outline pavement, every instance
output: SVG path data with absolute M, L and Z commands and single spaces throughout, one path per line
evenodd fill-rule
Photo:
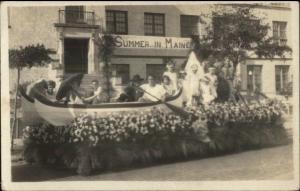
M 48 167 L 43 167 L 36 165 L 31 165 L 20 162 L 13 165 L 12 170 L 12 175 L 13 181 L 85 181 L 83 180 L 92 181 L 110 180 L 125 181 L 180 181 L 226 180 L 288 180 L 293 179 L 293 175 L 292 144 L 288 145 L 244 152 L 240 153 L 217 157 L 182 162 L 169 164 L 160 165 L 142 168 L 129 169 L 121 171 L 98 173 L 94 175 L 85 177 L 77 175 L 76 173 L 65 169 L 55 169 Z

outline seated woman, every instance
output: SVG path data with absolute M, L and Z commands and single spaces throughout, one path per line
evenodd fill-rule
M 81 94 L 77 91 L 79 87 L 79 83 L 76 82 L 71 85 L 72 87 L 72 89 L 68 92 L 67 97 L 67 98 L 66 102 L 72 104 L 81 104 L 85 103 L 83 101 L 82 95 L 79 95 Z
M 164 75 L 163 77 L 163 81 L 162 85 L 163 87 L 166 91 L 166 96 L 168 97 L 174 95 L 175 91 L 175 90 L 172 84 L 171 85 L 171 81 L 169 77 L 169 76 Z
M 102 102 L 101 99 L 100 95 L 102 91 L 102 87 L 100 85 L 98 80 L 93 80 L 92 83 L 93 91 L 90 95 L 89 97 L 85 98 L 83 98 L 83 101 L 87 103 L 94 104 L 100 104 Z
M 47 87 L 46 94 L 45 96 L 52 101 L 56 101 L 56 92 L 54 90 L 56 86 L 56 83 L 53 81 L 51 80 L 47 82 Z

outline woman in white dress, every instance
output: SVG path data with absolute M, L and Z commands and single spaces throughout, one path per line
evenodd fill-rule
M 185 67 L 186 76 L 184 81 L 183 84 L 184 89 L 185 101 L 187 101 L 187 105 L 190 106 L 196 105 L 199 103 L 202 92 L 200 90 L 200 81 L 202 76 L 203 78 L 204 74 L 204 69 L 202 65 L 197 58 L 194 52 L 191 52 L 187 61 L 187 63 Z
M 163 76 L 168 76 L 170 80 L 170 86 L 172 86 L 172 89 L 175 91 L 179 90 L 178 89 L 178 76 L 175 70 L 175 65 L 174 61 L 171 61 L 167 63 L 167 72 L 166 70 L 163 74 Z
M 200 89 L 200 82 L 201 78 L 198 73 L 198 67 L 197 65 L 193 65 L 192 64 L 191 69 L 192 72 L 187 74 L 185 86 L 186 90 L 185 92 L 187 97 L 187 105 L 190 106 L 195 106 L 199 104 L 201 94 Z

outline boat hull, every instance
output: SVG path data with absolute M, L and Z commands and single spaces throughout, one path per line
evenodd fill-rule
M 36 125 L 41 124 L 44 120 L 39 114 L 36 110 L 34 103 L 34 99 L 31 98 L 27 96 L 24 90 L 20 88 L 21 100 L 22 121 L 22 124 L 26 126 L 31 125 Z
M 65 126 L 71 123 L 74 119 L 82 114 L 88 114 L 97 117 L 105 117 L 109 116 L 113 114 L 119 114 L 117 113 L 123 114 L 137 112 L 143 112 L 150 111 L 154 109 L 161 110 L 165 112 L 171 112 L 172 110 L 165 104 L 159 101 L 157 102 L 144 103 L 138 102 L 116 103 L 108 103 L 96 105 L 71 104 L 54 103 L 40 96 L 36 96 L 35 102 L 34 102 L 36 110 L 42 118 L 51 124 L 55 126 Z M 177 95 L 167 100 L 166 102 L 175 106 L 181 106 L 182 102 L 181 97 L 182 92 L 181 89 Z

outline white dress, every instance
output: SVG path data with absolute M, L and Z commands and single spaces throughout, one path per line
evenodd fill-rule
M 191 105 L 194 96 L 198 96 L 197 97 L 201 95 L 200 88 L 200 76 L 196 73 L 191 73 L 187 75 L 186 79 L 184 84 L 185 88 L 186 102 L 187 100 L 188 105 Z
M 206 79 L 204 78 L 200 84 L 202 95 L 202 100 L 205 104 L 209 103 L 214 100 L 217 96 L 216 88 L 217 78 L 216 76 L 208 74 L 205 75 Z M 204 82 L 207 81 L 209 82 Z
M 166 91 L 162 85 L 157 84 L 153 87 L 148 84 L 144 84 L 140 86 L 142 89 L 146 91 L 143 95 L 143 99 L 152 101 L 154 102 L 159 100 L 157 99 L 161 99 L 166 95 Z M 154 96 L 151 96 L 152 94 Z M 149 95 L 150 93 L 151 95 Z M 149 93 L 146 93 L 147 92 Z
M 178 90 L 178 77 L 176 72 L 173 72 L 167 71 L 163 73 L 163 76 L 168 76 L 170 79 L 170 83 L 175 91 Z

